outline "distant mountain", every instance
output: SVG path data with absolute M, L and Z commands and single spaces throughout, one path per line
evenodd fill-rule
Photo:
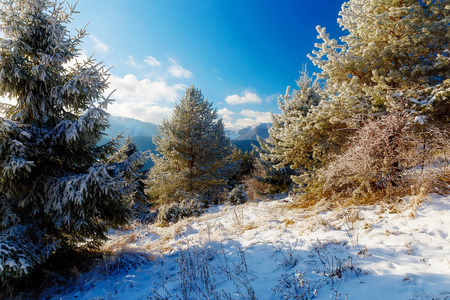
M 226 136 L 232 140 L 238 137 L 240 135 L 237 132 L 230 130 L 225 129 L 224 131 L 225 131 Z
M 158 133 L 157 125 L 148 122 L 144 122 L 131 118 L 112 116 L 109 118 L 110 126 L 105 132 L 108 135 L 104 137 L 100 143 L 101 144 L 105 143 L 125 130 L 127 130 L 123 133 L 124 137 L 130 136 L 136 145 L 138 150 L 143 151 L 151 150 L 154 154 L 156 147 L 152 141 L 152 137 Z M 142 169 L 149 169 L 154 164 L 149 159 Z
M 258 135 L 261 139 L 265 139 L 269 137 L 268 130 L 272 124 L 270 123 L 260 123 L 258 124 L 253 126 L 249 126 L 239 130 L 236 137 L 232 138 L 234 140 L 257 140 Z
M 253 145 L 259 146 L 257 139 L 258 136 L 263 139 L 269 138 L 268 130 L 272 124 L 270 123 L 260 123 L 253 126 L 249 126 L 239 130 L 238 132 L 233 132 L 227 133 L 228 137 L 231 139 L 231 143 L 235 145 L 236 147 L 244 152 L 253 150 Z
M 130 137 L 141 136 L 151 137 L 158 133 L 157 125 L 147 122 L 140 121 L 132 118 L 121 117 L 115 116 L 111 116 L 109 119 L 110 124 L 110 128 L 106 130 L 106 134 L 110 137 L 114 137 L 122 132 L 127 129 L 123 136 L 132 136 Z

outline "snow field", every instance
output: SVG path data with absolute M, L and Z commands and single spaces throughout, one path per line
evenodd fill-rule
M 110 239 L 104 246 L 105 252 L 115 252 L 113 259 L 105 259 L 105 263 L 97 267 L 90 273 L 81 275 L 76 282 L 69 287 L 59 287 L 59 292 L 48 291 L 56 299 L 334 299 L 450 299 L 450 242 L 448 238 L 450 223 L 450 196 L 433 195 L 418 207 L 415 218 L 411 217 L 412 207 L 406 202 L 395 206 L 381 205 L 362 208 L 350 208 L 319 213 L 286 208 L 290 198 L 232 206 L 216 206 L 200 217 L 186 219 L 167 227 L 159 227 L 155 225 L 136 225 L 127 230 L 111 232 Z

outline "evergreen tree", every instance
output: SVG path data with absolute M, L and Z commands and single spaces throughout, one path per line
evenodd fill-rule
M 317 106 L 320 100 L 320 87 L 317 80 L 313 82 L 313 80 L 308 76 L 306 71 L 303 71 L 297 83 L 299 89 L 290 94 L 290 87 L 287 88 L 286 94 L 277 102 L 282 114 L 272 114 L 272 126 L 269 130 L 269 139 L 266 141 L 259 139 L 261 148 L 259 152 L 261 159 L 268 162 L 277 169 L 290 165 L 294 168 L 306 167 L 307 168 L 313 166 L 312 159 L 315 153 L 308 153 L 309 149 L 308 145 L 305 144 L 311 141 L 304 138 L 308 133 L 304 127 L 308 125 L 308 117 L 315 106 Z
M 233 151 L 231 158 L 233 162 L 237 163 L 237 171 L 233 176 L 230 181 L 237 181 L 239 182 L 243 180 L 245 176 L 248 176 L 253 170 L 255 166 L 256 154 L 257 153 L 253 150 L 244 152 L 236 147 Z
M 316 44 L 317 49 L 309 57 L 321 70 L 320 76 L 327 80 L 326 97 L 332 100 L 331 109 L 347 117 L 363 111 L 378 112 L 405 108 L 414 109 L 418 114 L 423 113 L 438 121 L 448 122 L 450 113 L 449 93 L 450 59 L 449 47 L 450 35 L 448 30 L 449 16 L 449 8 L 448 1 L 442 0 L 433 1 L 429 0 L 351 0 L 343 4 L 338 23 L 348 34 L 340 38 L 342 45 L 329 37 L 324 28 L 317 27 L 322 44 Z M 342 117 L 336 116 L 344 121 Z
M 324 28 L 317 27 L 322 43 L 316 44 L 317 49 L 308 57 L 322 70 L 318 75 L 319 80 L 325 80 L 322 88 L 305 78 L 300 79 L 300 89 L 290 96 L 288 91 L 279 105 L 283 114 L 274 115 L 269 142 L 262 141 L 260 154 L 261 158 L 276 168 L 287 166 L 301 170 L 302 176 L 292 178 L 301 185 L 306 185 L 311 179 L 317 179 L 317 170 L 327 165 L 334 156 L 344 152 L 348 140 L 367 119 L 378 119 L 384 115 L 399 112 L 406 113 L 410 123 L 414 120 L 448 126 L 450 113 L 450 80 L 450 65 L 448 18 L 449 7 L 447 1 L 385 0 L 351 0 L 343 4 L 338 22 L 347 34 L 340 38 L 341 43 L 329 37 Z M 393 132 L 391 147 L 395 148 L 396 136 Z M 402 172 L 400 168 L 393 166 L 394 171 Z
M 164 120 L 159 127 L 159 135 L 154 137 L 154 141 L 157 150 L 162 156 L 152 155 L 154 165 L 149 172 L 147 183 L 149 187 L 147 191 L 150 196 L 161 203 L 181 200 L 185 196 L 189 194 L 200 194 L 204 195 L 218 187 L 223 186 L 235 170 L 235 164 L 231 160 L 233 149 L 228 138 L 226 137 L 222 120 L 218 120 L 217 111 L 212 108 L 212 104 L 207 101 L 199 90 L 192 86 L 186 89 L 185 95 L 174 108 L 173 116 L 168 120 Z
M 13 104 L 2 104 L 4 115 L 0 121 L 0 282 L 5 285 L 21 278 L 60 248 L 71 249 L 80 245 L 96 247 L 105 238 L 105 232 L 109 227 L 124 224 L 129 210 L 124 196 L 131 191 L 134 174 L 143 160 L 142 154 L 135 152 L 129 155 L 116 154 L 117 141 L 113 140 L 102 146 L 96 146 L 108 125 L 108 115 L 105 110 L 111 100 L 102 96 L 107 87 L 108 74 L 102 65 L 95 63 L 93 59 L 75 63 L 71 68 L 68 63 L 79 55 L 79 47 L 86 33 L 83 28 L 74 36 L 70 36 L 66 26 L 70 23 L 75 8 L 48 0 L 11 0 L 2 2 L 0 13 L 1 28 L 4 37 L 0 41 L 0 94 L 12 100 Z
M 323 131 L 325 139 L 313 147 L 326 149 L 330 142 L 334 145 L 328 155 L 332 159 L 334 154 L 342 154 L 346 149 L 348 138 L 369 120 L 383 119 L 385 115 L 403 114 L 409 123 L 416 122 L 424 126 L 416 126 L 420 131 L 433 131 L 432 126 L 448 127 L 450 119 L 450 63 L 448 22 L 449 18 L 449 7 L 447 1 L 385 0 L 351 0 L 343 4 L 338 23 L 348 34 L 340 38 L 341 44 L 329 37 L 324 28 L 317 27 L 322 44 L 315 44 L 319 49 L 313 52 L 309 57 L 321 70 L 319 77 L 325 80 L 326 84 L 321 94 L 323 99 L 311 115 L 310 120 L 312 131 Z M 391 154 L 404 155 L 398 151 L 399 133 L 393 130 L 388 138 Z M 403 170 L 398 162 L 398 158 L 393 158 L 394 165 L 389 167 L 397 173 L 392 178 L 397 178 Z
M 288 185 L 290 180 L 286 180 L 291 176 L 295 183 L 299 183 L 301 187 L 308 182 L 307 178 L 328 161 L 330 153 L 336 150 L 336 144 L 340 144 L 344 132 L 340 132 L 339 139 L 328 139 L 331 130 L 339 131 L 343 127 L 336 125 L 331 118 L 317 118 L 317 112 L 322 98 L 321 93 L 322 91 L 318 81 L 310 78 L 305 69 L 297 81 L 298 89 L 290 93 L 290 86 L 278 102 L 282 114 L 272 114 L 272 121 L 273 125 L 269 130 L 269 139 L 265 140 L 259 139 L 260 148 L 258 149 L 261 167 L 265 170 L 266 180 L 278 182 Z

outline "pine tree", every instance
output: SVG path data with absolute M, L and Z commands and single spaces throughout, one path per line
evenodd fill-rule
M 329 37 L 324 28 L 317 27 L 322 43 L 316 45 L 317 49 L 309 57 L 321 70 L 319 77 L 326 81 L 321 93 L 322 99 L 316 108 L 312 110 L 303 129 L 312 132 L 316 137 L 319 132 L 324 138 L 313 145 L 314 151 L 334 160 L 336 154 L 353 153 L 357 150 L 344 147 L 358 147 L 358 143 L 346 143 L 355 132 L 361 134 L 358 129 L 368 123 L 374 124 L 390 115 L 394 118 L 399 114 L 405 117 L 408 128 L 414 128 L 410 125 L 416 120 L 423 136 L 429 136 L 433 126 L 448 127 L 450 111 L 450 62 L 448 20 L 449 7 L 447 1 L 385 0 L 351 0 L 343 4 L 338 22 L 347 34 L 340 38 L 341 43 Z M 398 142 L 400 138 L 399 133 L 394 129 L 387 138 L 386 152 L 400 156 L 390 158 L 394 165 L 388 167 L 395 172 L 390 178 L 398 178 L 404 170 L 398 162 L 404 154 L 399 151 Z M 317 193 L 323 185 L 315 174 L 317 188 L 313 193 Z M 338 159 L 343 163 L 345 155 Z
M 236 147 L 234 149 L 231 157 L 232 161 L 236 163 L 237 171 L 229 181 L 236 182 L 241 182 L 244 178 L 244 177 L 249 175 L 253 170 L 255 166 L 256 152 L 253 150 L 244 152 L 240 149 Z
M 450 35 L 448 28 L 450 8 L 446 0 L 431 1 L 403 0 L 351 0 L 343 4 L 338 23 L 348 34 L 340 38 L 342 45 L 329 37 L 324 28 L 316 27 L 322 42 L 309 58 L 321 69 L 320 76 L 327 81 L 327 98 L 332 99 L 333 108 L 337 110 L 343 106 L 347 111 L 345 115 L 350 116 L 363 111 L 379 113 L 387 110 L 404 109 L 414 109 L 419 114 L 427 114 L 431 119 L 448 122 L 450 113 L 449 93 L 450 59 L 449 45 Z
M 317 170 L 326 166 L 334 156 L 344 152 L 348 140 L 367 119 L 378 119 L 384 115 L 399 112 L 407 112 L 411 123 L 415 119 L 422 123 L 426 120 L 448 127 L 450 112 L 450 80 L 450 64 L 448 18 L 449 7 L 446 1 L 386 0 L 351 0 L 343 4 L 338 22 L 347 34 L 340 38 L 341 43 L 329 37 L 324 28 L 317 27 L 321 43 L 316 44 L 317 49 L 309 57 L 321 70 L 317 78 L 324 81 L 322 87 L 312 84 L 312 80 L 301 79 L 301 88 L 290 97 L 289 90 L 280 105 L 283 114 L 274 116 L 269 142 L 261 142 L 261 157 L 278 169 L 288 165 L 303 172 L 302 176 L 292 178 L 301 185 L 307 184 L 311 178 L 316 180 Z M 313 95 L 314 101 L 308 100 Z
M 261 159 L 268 162 L 277 169 L 286 166 L 291 165 L 295 168 L 304 167 L 308 167 L 312 164 L 307 161 L 314 155 L 303 153 L 300 155 L 300 152 L 304 152 L 306 148 L 304 136 L 307 133 L 304 128 L 308 121 L 308 116 L 311 112 L 318 104 L 321 98 L 319 93 L 320 88 L 317 80 L 313 82 L 312 78 L 310 78 L 305 69 L 297 81 L 298 90 L 294 90 L 290 95 L 290 87 L 287 88 L 286 94 L 277 102 L 282 114 L 272 114 L 272 126 L 269 130 L 269 137 L 268 141 L 259 140 L 261 148 L 259 152 Z
M 336 152 L 346 132 L 340 130 L 344 127 L 339 122 L 334 123 L 334 118 L 319 118 L 317 113 L 321 112 L 321 108 L 326 102 L 322 97 L 322 89 L 317 79 L 313 80 L 304 69 L 297 81 L 298 89 L 291 92 L 288 86 L 285 95 L 281 97 L 278 104 L 282 114 L 272 114 L 273 125 L 269 130 L 269 140 L 259 140 L 260 146 L 258 150 L 260 158 L 260 165 L 265 171 L 268 180 L 286 182 L 286 177 L 292 177 L 293 181 L 303 187 L 308 181 L 307 179 L 328 162 L 330 153 Z M 336 132 L 337 139 L 328 139 L 332 131 Z
M 212 108 L 212 104 L 205 99 L 200 90 L 190 86 L 186 91 L 184 96 L 174 108 L 173 116 L 168 120 L 164 120 L 159 127 L 159 135 L 154 137 L 154 142 L 157 147 L 156 149 L 162 156 L 152 155 L 154 166 L 150 169 L 147 183 L 149 187 L 146 192 L 160 203 L 179 201 L 184 197 L 190 194 L 198 194 L 205 195 L 217 188 L 224 185 L 233 174 L 236 165 L 231 160 L 233 149 L 228 138 L 226 137 L 222 120 L 218 118 L 217 111 Z
M 75 10 L 73 6 L 66 7 L 50 0 L 3 0 L 0 13 L 1 29 L 4 36 L 0 41 L 0 95 L 10 98 L 13 104 L 2 104 L 4 116 L 0 120 L 0 281 L 5 285 L 28 274 L 57 250 L 77 247 L 81 245 L 96 247 L 105 238 L 105 232 L 112 226 L 117 226 L 126 222 L 128 206 L 124 196 L 131 191 L 133 175 L 143 160 L 143 154 L 136 152 L 123 159 L 116 152 L 118 142 L 113 140 L 102 146 L 96 146 L 108 125 L 108 115 L 105 110 L 111 100 L 102 96 L 108 85 L 107 70 L 91 58 L 87 61 L 77 62 L 71 67 L 67 64 L 79 55 L 79 47 L 86 32 L 83 28 L 74 36 L 70 36 L 67 27 Z

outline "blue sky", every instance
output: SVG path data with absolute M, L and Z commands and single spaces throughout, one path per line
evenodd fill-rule
M 208 0 L 80 0 L 76 9 L 81 13 L 75 16 L 71 27 L 79 28 L 90 22 L 86 29 L 90 33 L 83 45 L 83 55 L 89 56 L 95 52 L 94 57 L 111 69 L 111 89 L 117 89 L 113 96 L 116 102 L 107 109 L 113 115 L 120 115 L 158 124 L 164 118 L 170 118 L 174 103 L 182 97 L 187 86 L 194 84 L 215 107 L 229 129 L 237 129 L 260 122 L 270 122 L 270 112 L 278 113 L 277 97 L 285 92 L 287 85 L 294 86 L 302 66 L 306 64 L 310 74 L 317 70 L 305 55 L 312 51 L 317 40 L 316 24 L 326 27 L 332 38 L 337 38 L 343 34 L 336 21 L 343 1 L 334 0 L 298 1 L 265 0 L 224 0 L 220 1 Z

